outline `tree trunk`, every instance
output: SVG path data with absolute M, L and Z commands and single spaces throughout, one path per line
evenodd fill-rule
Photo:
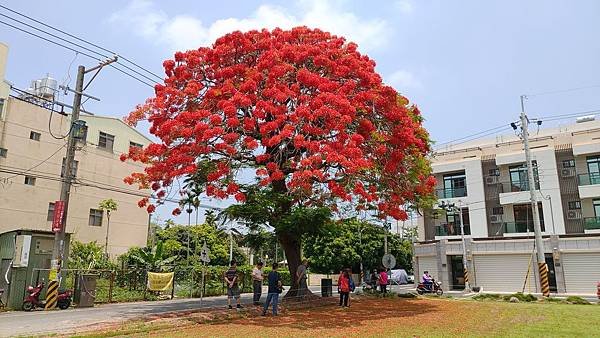
M 296 297 L 298 294 L 298 282 L 296 274 L 296 270 L 301 263 L 300 250 L 300 240 L 297 236 L 287 233 L 279 233 L 277 236 L 280 243 L 285 253 L 291 278 L 292 285 L 286 294 L 284 298 Z

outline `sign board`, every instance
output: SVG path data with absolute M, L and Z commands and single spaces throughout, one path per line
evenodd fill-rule
M 31 244 L 32 236 L 30 235 L 20 235 L 16 237 L 15 254 L 13 266 L 18 267 L 27 267 L 29 259 L 30 253 Z
M 382 259 L 382 262 L 383 266 L 389 269 L 393 269 L 396 265 L 396 261 L 395 257 L 391 254 L 385 254 Z
M 173 272 L 167 273 L 158 273 L 148 272 L 148 278 L 147 287 L 149 291 L 165 291 L 171 289 L 173 285 L 174 274 Z
M 63 222 L 65 207 L 65 202 L 63 201 L 55 201 L 54 208 L 53 220 L 52 225 L 52 231 L 56 233 L 61 231 L 63 227 Z
M 200 256 L 201 261 L 205 263 L 210 263 L 210 258 L 209 256 L 210 252 L 206 244 L 206 242 L 205 241 L 201 251 Z

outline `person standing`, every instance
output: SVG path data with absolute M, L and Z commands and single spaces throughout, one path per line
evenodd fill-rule
M 296 271 L 297 284 L 298 290 L 298 296 L 302 298 L 306 296 L 308 288 L 307 283 L 307 276 L 308 260 L 304 259 L 301 265 L 299 265 Z
M 348 307 L 348 303 L 350 288 L 350 278 L 348 272 L 348 270 L 343 270 L 338 279 L 338 292 L 340 295 L 340 299 L 339 306 Z
M 260 305 L 260 300 L 262 292 L 263 279 L 264 279 L 262 268 L 263 268 L 263 264 L 262 262 L 258 262 L 258 263 L 255 267 L 252 272 L 253 288 L 253 301 L 254 305 Z
M 277 316 L 277 311 L 279 295 L 283 290 L 280 274 L 277 272 L 278 267 L 278 263 L 273 263 L 272 267 L 272 271 L 267 275 L 268 283 L 268 292 L 266 301 L 264 306 L 262 315 L 265 316 L 269 306 L 272 302 L 272 312 L 273 316 Z
M 229 269 L 225 273 L 224 279 L 227 286 L 228 304 L 228 308 L 232 310 L 232 306 L 231 302 L 232 298 L 235 298 L 237 302 L 237 307 L 238 309 L 242 308 L 240 301 L 240 291 L 238 285 L 238 281 L 237 264 L 235 260 L 232 260 Z
M 383 294 L 386 294 L 387 290 L 388 279 L 388 275 L 385 269 L 380 269 L 379 277 L 379 281 L 380 289 Z

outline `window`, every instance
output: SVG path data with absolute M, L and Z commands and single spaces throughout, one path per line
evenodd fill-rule
M 590 182 L 590 184 L 600 184 L 600 156 L 591 156 L 586 159 L 587 164 Z
M 0 118 L 2 118 L 3 106 L 4 108 L 5 101 L 4 99 L 0 98 Z
M 512 231 L 519 233 L 529 232 L 533 232 L 534 228 L 533 223 L 533 214 L 531 204 L 517 204 L 513 205 L 514 218 L 516 231 Z M 545 231 L 543 211 L 542 204 L 538 202 L 538 213 L 542 232 Z
M 488 174 L 488 176 L 500 176 L 500 172 L 498 168 L 494 168 L 496 169 L 489 169 Z
M 447 229 L 448 235 L 458 235 L 461 233 L 460 228 L 461 223 L 460 222 L 460 215 L 458 211 L 450 211 L 446 213 Z M 465 234 L 470 234 L 470 229 L 467 228 L 470 223 L 469 218 L 469 213 L 468 208 L 462 208 L 460 212 L 462 212 L 463 224 L 465 228 Z
M 103 132 L 100 132 L 99 136 L 98 147 L 106 150 L 111 151 L 113 150 L 114 142 L 114 136 Z
M 596 218 L 600 218 L 600 199 L 597 199 L 593 200 L 593 206 Z
M 94 209 L 90 209 L 89 220 L 89 225 L 92 226 L 102 226 L 102 222 L 103 212 L 102 210 Z
M 36 141 L 40 141 L 41 135 L 42 134 L 34 131 L 31 131 L 30 133 L 30 137 L 28 137 L 32 140 Z
M 47 221 L 53 221 L 54 212 L 55 204 L 56 203 L 50 202 L 48 208 Z
M 577 210 L 581 209 L 581 202 L 579 201 L 569 201 L 568 204 L 568 209 L 571 210 Z
M 503 215 L 503 209 L 504 211 L 503 207 L 494 207 L 492 210 L 492 214 L 495 215 Z
M 130 141 L 130 145 L 129 145 L 131 149 L 132 147 L 135 148 L 142 149 L 143 147 L 143 145 L 135 142 Z
M 31 186 L 35 185 L 36 178 L 32 176 L 25 176 L 24 184 L 29 185 L 33 185 Z
M 574 159 L 571 159 L 567 160 L 563 160 L 562 163 L 563 168 L 574 168 L 575 166 L 575 161 Z
M 6 158 L 7 156 L 7 149 L 3 148 L 0 148 L 0 157 Z
M 520 164 L 522 165 L 513 166 L 509 167 L 509 172 L 511 184 L 511 192 L 525 191 L 529 190 L 529 186 L 527 168 L 527 164 Z M 533 167 L 533 171 L 535 183 L 535 188 L 539 190 L 539 178 L 538 173 L 537 162 L 532 160 Z
M 463 171 L 462 173 L 447 174 L 443 176 L 444 187 L 443 192 L 443 196 L 439 197 L 444 198 L 462 197 L 467 196 L 466 187 L 466 177 Z
M 71 175 L 72 177 L 76 177 L 78 168 L 78 161 L 74 161 L 71 170 Z M 61 177 L 64 177 L 65 169 L 65 165 L 66 158 L 63 158 L 62 162 L 61 173 Z

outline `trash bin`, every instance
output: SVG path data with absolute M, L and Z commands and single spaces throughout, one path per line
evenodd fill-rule
M 323 278 L 322 280 L 321 278 L 321 289 L 322 297 L 331 297 L 332 295 L 333 284 L 332 283 L 332 279 L 327 279 Z
M 74 301 L 77 305 L 77 307 L 93 307 L 96 296 L 96 287 L 97 275 L 91 274 L 84 274 L 78 276 L 77 284 L 74 297 Z

